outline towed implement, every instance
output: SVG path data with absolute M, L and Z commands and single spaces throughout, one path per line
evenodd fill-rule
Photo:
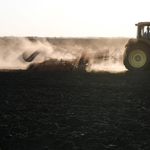
M 47 58 L 42 62 L 34 63 L 29 64 L 28 68 L 26 69 L 31 70 L 71 70 L 79 68 L 80 69 L 85 69 L 87 66 L 90 67 L 92 63 L 96 60 L 107 60 L 111 58 L 112 59 L 115 61 L 115 60 L 122 59 L 122 56 L 120 51 L 120 55 L 113 55 L 120 50 L 116 49 L 110 56 L 110 53 L 108 49 L 103 50 L 99 50 L 99 52 L 95 52 L 95 53 L 91 51 L 87 48 L 83 49 L 79 49 L 63 46 L 53 46 L 53 49 L 62 53 L 64 53 L 72 55 L 74 57 L 71 59 L 63 59 L 63 56 L 61 59 Z M 36 51 L 29 56 L 27 58 L 23 52 L 22 58 L 27 62 L 32 62 L 35 58 L 36 57 L 42 52 L 38 50 Z M 73 52 L 74 50 L 82 52 L 78 53 Z
M 35 70 L 72 70 L 74 66 L 70 63 L 67 61 L 62 61 L 64 60 L 59 61 L 56 59 L 48 59 L 50 60 L 46 60 L 40 63 L 34 63 L 29 65 L 28 70 L 32 70 L 30 69 Z

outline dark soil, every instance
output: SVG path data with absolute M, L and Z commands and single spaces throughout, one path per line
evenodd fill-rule
M 1 71 L 0 74 L 0 149 L 3 150 L 79 150 L 103 150 L 107 149 L 116 150 L 150 150 L 150 72 L 127 72 L 115 74 L 106 72 L 93 73 L 89 73 L 82 71 L 31 71 Z

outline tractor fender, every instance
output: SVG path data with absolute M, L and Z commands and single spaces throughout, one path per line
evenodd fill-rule
M 140 45 L 144 45 L 150 48 L 150 41 L 149 40 L 141 39 L 129 39 L 127 44 L 125 46 L 126 48 L 130 47 L 134 45 L 138 45 L 136 44 Z
M 127 44 L 125 46 L 126 48 L 131 46 L 132 45 L 136 44 L 137 42 L 138 44 L 138 40 L 136 39 L 130 38 L 132 39 L 129 39 Z

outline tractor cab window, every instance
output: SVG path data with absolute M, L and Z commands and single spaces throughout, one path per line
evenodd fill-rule
M 141 38 L 150 38 L 150 26 L 141 26 Z

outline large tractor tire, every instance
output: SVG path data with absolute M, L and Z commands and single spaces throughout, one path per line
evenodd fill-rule
M 126 68 L 131 71 L 138 71 L 147 70 L 149 69 L 150 61 L 150 55 L 148 47 L 144 45 L 140 44 L 134 44 L 136 45 L 131 45 L 133 46 L 129 47 L 126 49 L 123 57 L 123 61 Z

